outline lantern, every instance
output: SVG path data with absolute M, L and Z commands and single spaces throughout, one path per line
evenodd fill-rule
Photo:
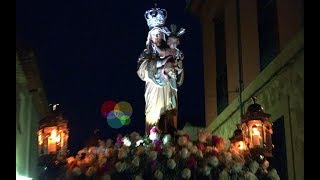
M 272 131 L 272 124 L 269 120 L 270 114 L 265 113 L 264 114 L 263 109 L 260 105 L 256 103 L 256 99 L 257 98 L 253 97 L 253 104 L 251 104 L 248 108 L 246 113 L 241 117 L 242 121 L 241 127 L 244 140 L 253 155 L 263 155 L 267 157 L 272 157 L 272 148 L 273 148 L 271 136 L 273 132 Z
M 244 140 L 242 131 L 240 123 L 239 125 L 238 123 L 237 128 L 234 132 L 233 136 L 230 138 L 231 146 L 231 151 L 232 149 L 233 153 L 238 154 L 243 156 L 247 154 L 248 154 L 248 148 L 245 141 Z
M 67 152 L 67 146 L 68 138 L 69 134 L 67 124 L 67 120 L 65 120 L 61 111 L 57 109 L 56 110 L 56 105 L 54 105 L 52 110 L 46 117 L 41 120 L 40 121 L 40 125 L 37 135 L 38 133 L 38 147 L 40 156 L 48 154 L 53 154 L 65 156 Z

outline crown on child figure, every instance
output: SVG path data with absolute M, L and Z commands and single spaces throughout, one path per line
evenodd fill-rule
M 149 10 L 147 10 L 144 15 L 147 22 L 147 24 L 150 30 L 155 27 L 160 27 L 164 26 L 167 16 L 167 11 L 164 9 L 156 8 L 156 7 Z

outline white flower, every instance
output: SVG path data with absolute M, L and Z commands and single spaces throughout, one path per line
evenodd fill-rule
M 172 159 L 168 159 L 167 163 L 167 167 L 170 169 L 174 169 L 176 166 L 176 162 Z
M 198 136 L 198 140 L 202 143 L 206 143 L 209 138 L 210 140 L 211 134 L 209 132 L 203 131 L 199 133 Z
M 184 168 L 181 173 L 182 178 L 185 179 L 190 179 L 191 175 L 191 172 L 189 168 Z
M 249 166 L 250 171 L 254 174 L 256 173 L 259 167 L 259 164 L 255 161 L 254 161 L 250 163 Z
M 137 175 L 137 177 L 136 175 L 134 180 L 143 180 L 142 176 L 141 175 Z
M 215 156 L 211 156 L 208 161 L 208 163 L 214 167 L 217 167 L 219 163 L 219 161 L 217 157 Z
M 135 156 L 132 161 L 132 164 L 136 167 L 140 166 L 139 165 L 140 159 L 138 156 Z
M 201 150 L 199 148 L 196 154 L 197 157 L 203 158 L 203 154 Z
M 72 173 L 78 176 L 82 174 L 82 173 L 79 167 L 75 167 L 74 169 L 73 167 Z
M 137 141 L 136 142 L 136 146 L 135 144 L 136 147 L 140 146 L 143 142 L 143 140 L 141 139 Z
M 272 180 L 280 180 L 280 178 L 276 170 L 277 169 L 272 168 L 274 169 L 271 169 L 268 173 L 268 177 Z
M 183 148 L 180 150 L 180 154 L 183 159 L 187 159 L 190 155 L 190 153 L 187 148 Z
M 165 134 L 167 135 L 164 135 L 162 142 L 163 140 L 163 144 L 167 144 L 170 143 L 172 138 L 170 134 Z
M 187 142 L 187 138 L 184 136 L 180 136 L 178 139 L 178 143 L 180 146 L 184 146 Z
M 131 145 L 131 142 L 129 138 L 128 137 L 124 137 L 123 140 L 124 145 L 128 147 L 132 146 Z
M 160 180 L 164 179 L 163 178 L 163 174 L 160 170 L 156 170 L 154 174 L 155 179 Z
M 241 172 L 242 168 L 242 164 L 239 162 L 238 162 L 234 163 L 234 165 L 232 167 L 232 169 L 235 170 L 233 171 L 238 173 Z
M 219 175 L 219 180 L 229 180 L 229 176 L 227 171 L 226 170 L 222 170 Z
M 123 149 L 120 149 L 118 153 L 118 159 L 122 159 L 127 157 L 127 150 Z
M 198 150 L 197 146 L 195 145 L 193 145 L 191 149 L 190 148 L 190 152 L 193 154 L 196 154 Z
M 166 148 L 163 152 L 163 153 L 167 158 L 171 158 L 171 157 L 173 153 L 171 148 L 170 147 Z
M 126 168 L 126 164 L 123 162 L 120 161 L 115 164 L 115 165 L 117 172 L 123 172 Z
M 186 147 L 189 149 L 187 150 L 191 150 L 193 146 L 193 143 L 190 141 L 189 140 L 186 144 Z
M 160 136 L 160 134 L 155 132 L 153 133 L 152 133 L 149 135 L 149 139 L 153 141 L 155 140 L 159 140 Z
M 249 171 L 247 171 L 244 176 L 245 176 L 245 180 L 258 180 L 258 179 L 255 174 Z
M 204 175 L 209 176 L 211 172 L 211 168 L 210 167 L 206 165 L 203 170 Z
M 111 180 L 111 178 L 109 174 L 105 174 L 103 175 L 101 180 Z
M 149 159 L 152 160 L 156 160 L 157 158 L 157 151 L 150 151 L 149 155 Z

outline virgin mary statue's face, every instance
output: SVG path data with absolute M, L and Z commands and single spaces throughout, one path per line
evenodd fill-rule
M 150 33 L 151 41 L 158 46 L 160 45 L 162 39 L 163 33 L 160 29 L 153 29 L 155 30 L 151 30 Z

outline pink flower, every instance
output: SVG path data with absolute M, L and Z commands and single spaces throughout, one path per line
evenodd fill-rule
M 190 169 L 194 167 L 195 167 L 195 166 L 197 163 L 196 158 L 195 160 L 194 156 L 190 156 L 190 157 L 187 162 L 187 167 Z
M 198 149 L 200 149 L 202 151 L 206 150 L 205 149 L 205 147 L 203 143 L 198 143 L 197 145 Z
M 212 143 L 215 147 L 221 140 L 218 136 L 214 135 L 212 137 Z
M 184 134 L 183 136 L 185 136 L 188 142 L 190 139 L 190 138 L 188 134 Z
M 158 127 L 157 126 L 153 126 L 150 130 L 150 134 L 155 133 L 160 133 L 160 131 Z
M 120 134 L 119 134 L 116 139 L 116 144 L 122 145 L 123 141 L 123 136 Z
M 163 150 L 162 151 L 161 143 L 159 144 L 157 144 L 155 148 L 155 150 L 156 150 L 158 154 L 162 154 Z

